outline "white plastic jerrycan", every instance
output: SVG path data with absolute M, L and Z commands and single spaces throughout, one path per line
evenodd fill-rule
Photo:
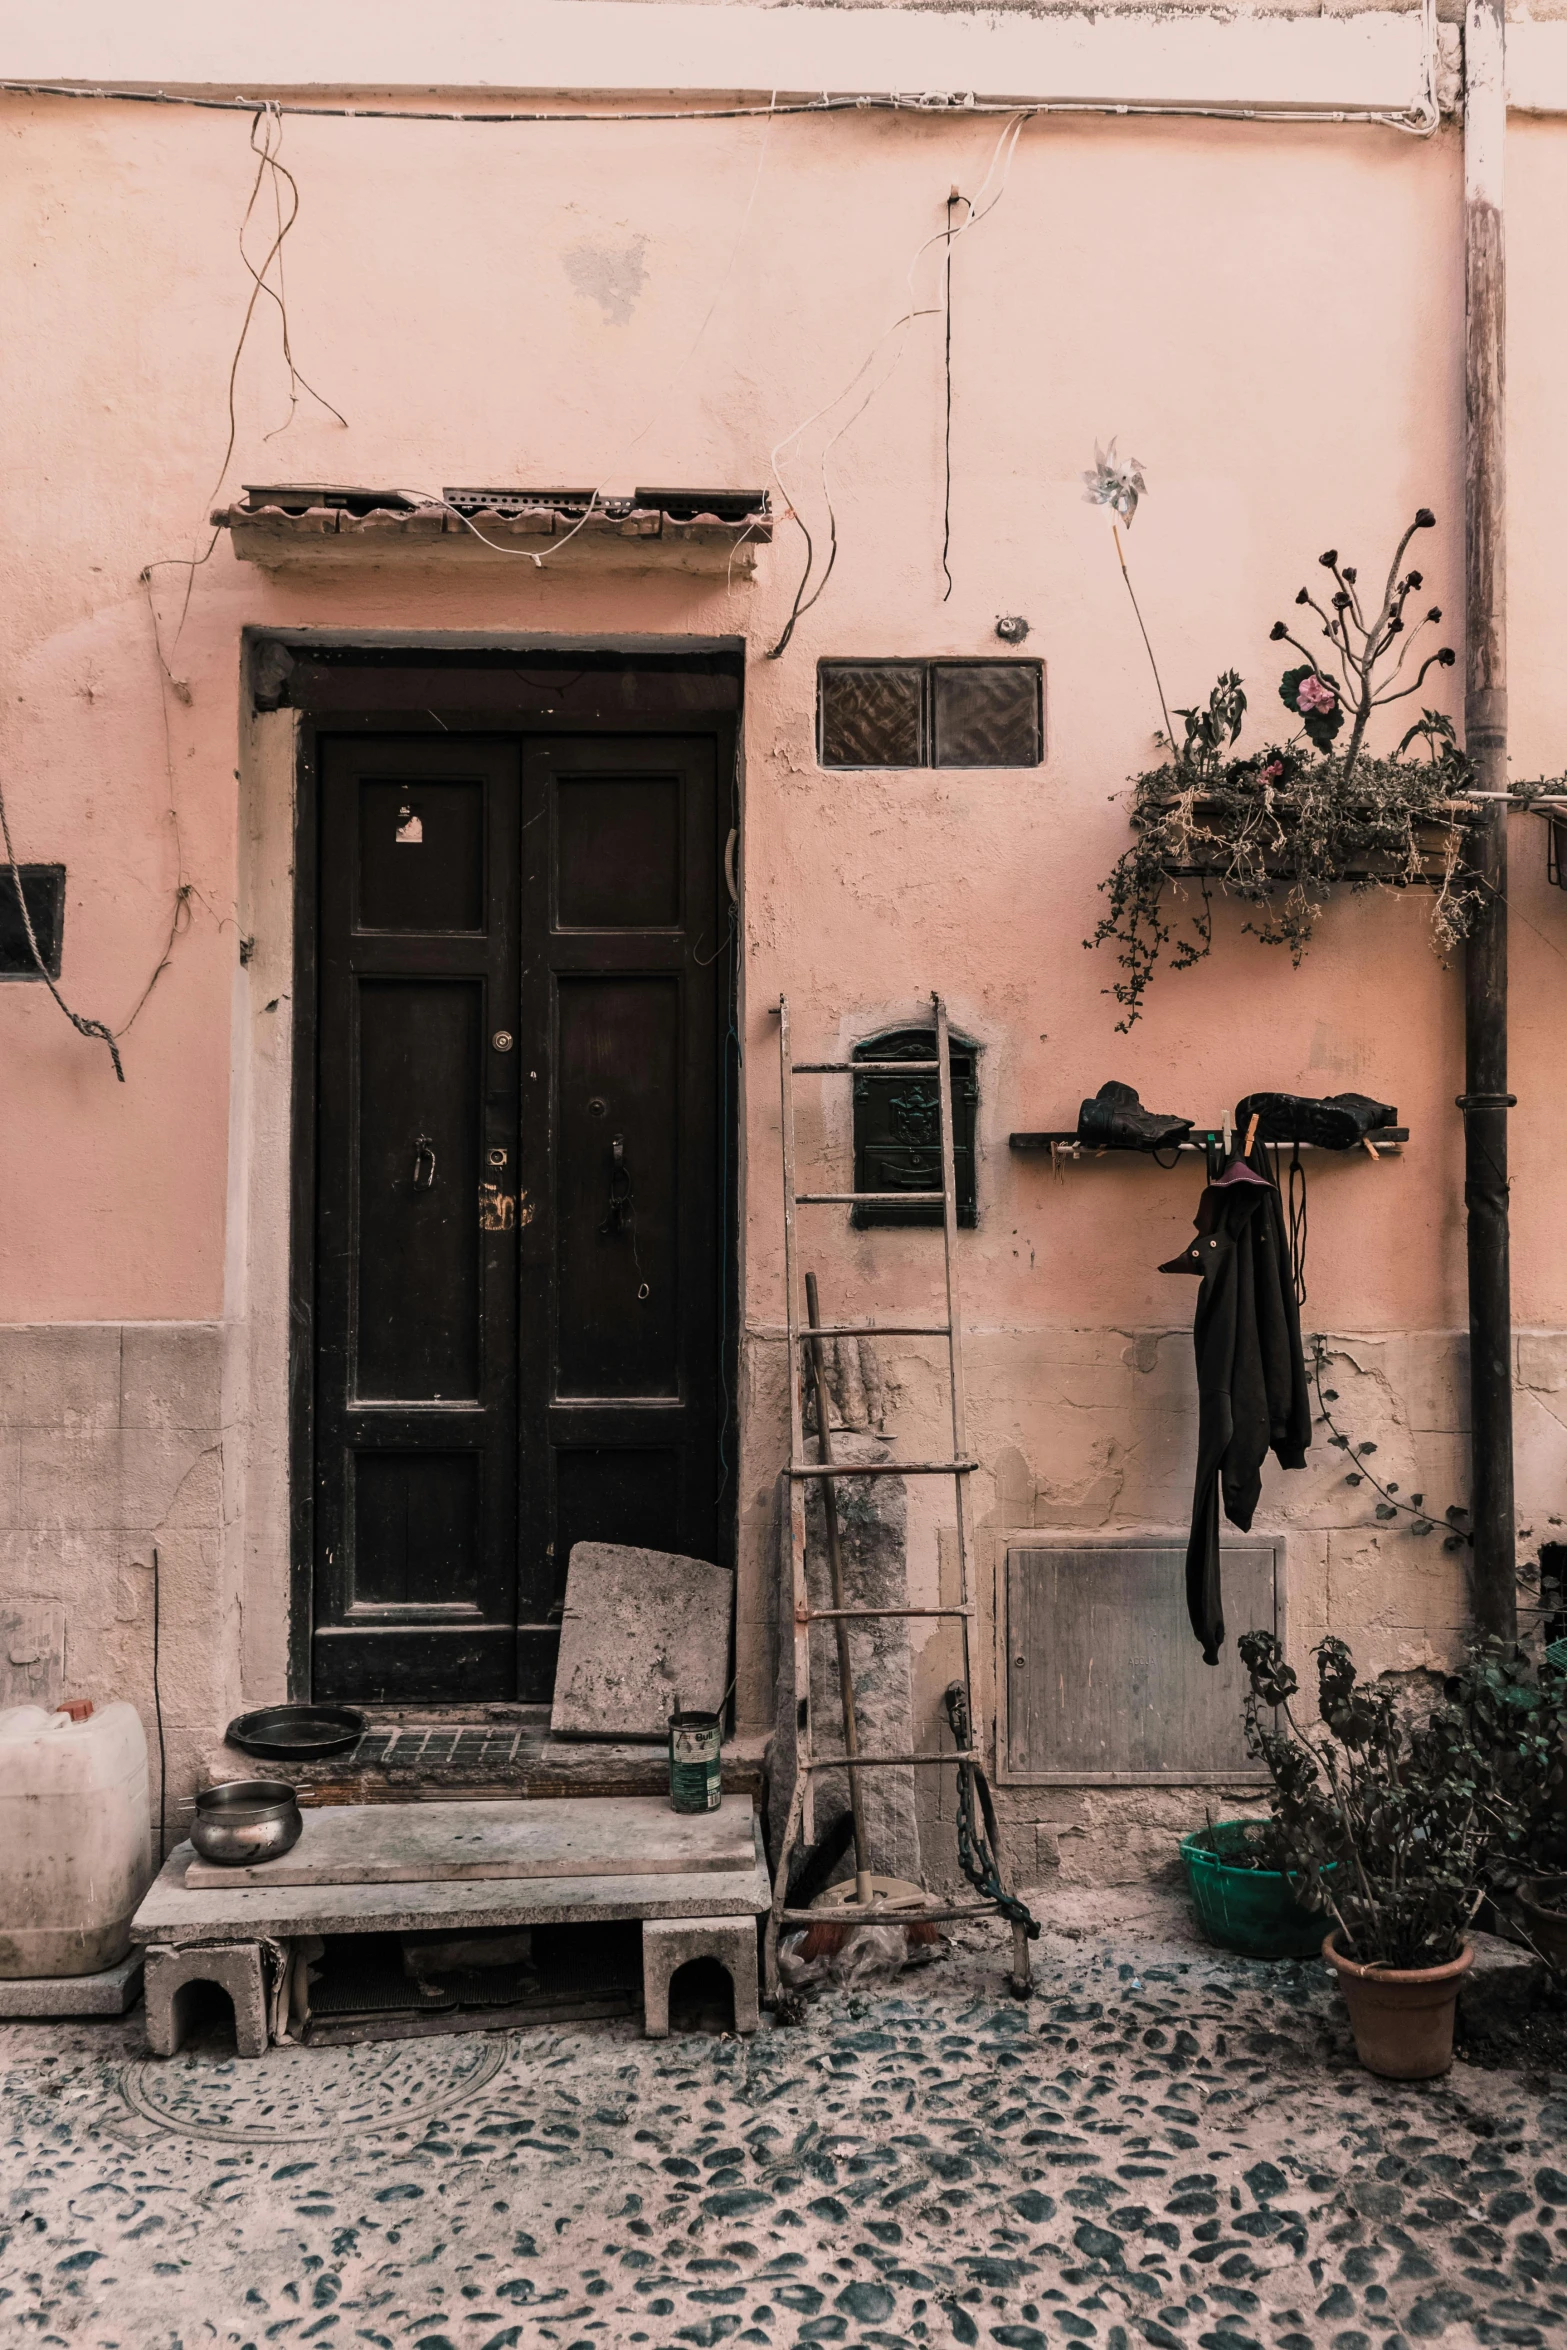
M 116 1702 L 80 1721 L 30 1705 L 0 1711 L 0 1979 L 45 1978 L 93 1974 L 117 1963 L 129 1949 L 129 1925 L 151 1877 L 147 1748 L 140 1715 L 130 1703 Z

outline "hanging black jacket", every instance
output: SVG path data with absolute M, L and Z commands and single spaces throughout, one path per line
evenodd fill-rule
M 1220 1585 L 1219 1500 L 1232 1524 L 1249 1531 L 1260 1493 L 1261 1467 L 1270 1447 L 1284 1468 L 1304 1468 L 1312 1423 L 1294 1287 L 1277 1186 L 1238 1157 L 1201 1195 L 1194 1243 L 1160 1270 L 1198 1274 L 1203 1281 L 1193 1321 L 1199 1392 L 1198 1460 L 1186 1568 L 1188 1611 L 1207 1664 L 1216 1665 L 1225 1634 Z

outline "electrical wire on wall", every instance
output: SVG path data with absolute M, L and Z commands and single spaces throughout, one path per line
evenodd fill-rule
M 289 407 L 287 418 L 265 438 L 275 438 L 293 422 L 301 389 L 347 430 L 347 418 L 300 373 L 292 352 L 283 258 L 285 242 L 300 213 L 300 194 L 297 181 L 281 160 L 283 109 L 273 101 L 252 109 L 249 145 L 258 162 L 238 234 L 240 258 L 253 283 L 228 370 L 226 390 L 227 436 L 221 464 L 203 510 L 210 508 L 223 487 L 238 438 L 236 395 L 239 369 L 262 297 L 272 302 L 279 316 L 282 354 L 288 371 Z M 211 559 L 221 536 L 221 526 L 212 526 L 206 547 L 198 556 L 155 559 L 143 568 L 142 579 L 150 588 L 153 573 L 169 567 L 186 571 L 185 589 L 173 642 L 177 647 L 185 625 L 197 571 Z M 270 180 L 275 225 L 260 268 L 250 257 L 245 240 L 265 183 Z M 164 653 L 161 629 L 154 609 L 154 629 L 159 661 L 178 699 L 189 702 L 189 686 L 175 675 Z
M 282 113 L 275 105 L 253 106 L 249 144 L 258 161 L 239 232 L 239 251 L 253 285 L 229 367 L 226 398 L 228 431 L 222 463 L 208 505 L 222 487 L 237 440 L 236 388 L 239 366 L 263 295 L 277 308 L 289 388 L 289 413 L 268 439 L 292 423 L 301 389 L 346 427 L 346 418 L 305 379 L 292 355 L 282 248 L 301 208 L 297 181 L 280 159 Z M 177 873 L 169 930 L 154 968 L 125 1020 L 116 1028 L 76 1012 L 66 1000 L 41 952 L 10 830 L 9 812 L 0 791 L 0 832 L 31 958 L 56 1005 L 81 1036 L 106 1045 L 118 1082 L 126 1082 L 119 1045 L 138 1018 L 170 962 L 176 942 L 190 925 L 192 901 L 200 894 L 186 872 L 175 794 L 168 694 L 188 707 L 192 698 L 189 682 L 176 674 L 168 659 L 153 591 L 153 573 L 164 568 L 185 568 L 186 584 L 175 644 L 183 629 L 197 570 L 212 556 L 220 534 L 215 528 L 202 555 L 155 560 L 144 567 L 139 578 L 147 600 L 158 669 L 170 818 L 174 831 Z M 264 258 L 258 268 L 245 245 L 246 234 L 268 182 L 273 200 L 273 228 Z
M 569 109 L 429 108 L 266 100 L 279 115 L 311 118 L 489 126 L 750 120 L 768 114 L 796 116 L 867 113 L 1004 115 L 1017 111 L 1019 99 L 983 100 L 970 91 L 828 93 L 762 106 Z M 1383 127 L 1426 138 L 1438 130 L 1436 0 L 1421 0 L 1425 32 L 1422 89 L 1411 105 L 1403 109 L 1277 105 L 1192 101 L 1034 98 L 1024 101 L 1031 112 L 1051 115 L 1122 118 L 1154 117 Z M 18 95 L 252 113 L 256 98 L 0 78 L 0 92 Z
M 292 422 L 301 389 L 345 424 L 340 412 L 318 394 L 299 370 L 292 354 L 283 268 L 283 244 L 299 212 L 298 184 L 279 158 L 281 121 L 277 107 L 252 110 L 250 146 L 258 161 L 239 235 L 241 258 L 252 280 L 252 290 L 230 365 L 227 388 L 228 437 L 214 497 L 230 464 L 237 436 L 235 396 L 238 369 L 256 311 L 263 295 L 277 307 L 289 384 L 289 414 L 269 438 Z M 170 962 L 175 945 L 190 924 L 192 903 L 201 894 L 187 874 L 176 800 L 168 695 L 188 707 L 192 698 L 188 682 L 175 673 L 166 655 L 152 584 L 154 570 L 183 566 L 188 574 L 180 624 L 182 630 L 196 570 L 211 556 L 219 534 L 215 530 L 201 557 L 164 559 L 145 566 L 140 576 L 148 606 L 158 670 L 170 819 L 175 838 L 176 882 L 168 931 L 154 968 L 125 1019 L 117 1027 L 77 1013 L 65 999 L 41 952 L 14 848 L 4 796 L 0 792 L 0 834 L 32 961 L 59 1009 L 82 1036 L 106 1045 L 118 1082 L 126 1082 L 119 1045 L 136 1022 Z M 245 236 L 267 180 L 273 196 L 274 226 L 267 252 L 258 269 L 246 248 Z
M 878 337 L 842 390 L 777 442 L 769 458 L 769 473 L 805 542 L 806 561 L 790 612 L 778 639 L 763 657 L 775 661 L 786 651 L 800 619 L 813 608 L 826 588 L 837 560 L 837 527 L 829 474 L 830 454 L 896 372 L 907 345 L 907 329 L 920 317 L 940 315 L 941 304 L 920 304 L 915 289 L 915 274 L 924 255 L 934 246 L 943 245 L 949 269 L 953 241 L 973 229 L 992 212 L 1005 195 L 1018 141 L 1034 110 L 1013 110 L 997 141 L 975 198 L 959 197 L 967 216 L 954 228 L 949 199 L 946 226 L 919 243 L 905 272 L 906 306 Z M 821 496 L 826 509 L 828 542 L 826 560 L 813 588 L 815 549 L 811 533 L 783 477 L 784 452 L 798 445 L 813 426 L 830 416 L 854 395 L 886 344 L 896 338 L 890 362 L 822 446 L 818 462 Z M 994 195 L 986 195 L 999 170 L 1001 179 Z
M 51 996 L 68 1021 L 83 1037 L 103 1042 L 108 1050 L 118 1082 L 124 1083 L 124 1070 L 115 1035 L 105 1023 L 79 1014 L 66 1002 L 40 949 L 32 916 L 25 894 L 22 871 L 15 852 L 3 788 L 0 788 L 0 833 L 28 945 L 33 961 Z
M 952 468 L 952 417 L 953 395 L 952 355 L 952 209 L 963 201 L 959 188 L 954 184 L 949 194 L 944 275 L 944 439 L 943 528 L 941 562 L 946 584 L 942 599 L 944 603 L 950 599 L 954 585 L 950 566 Z
M 22 869 L 14 851 L 4 792 L 0 788 L 0 835 L 29 950 L 36 969 L 62 1013 L 80 1034 L 107 1046 L 118 1082 L 126 1082 L 119 1044 L 132 1028 L 169 963 L 175 943 L 189 925 L 191 899 L 199 893 L 184 874 L 183 848 L 173 794 L 172 756 L 167 735 L 167 711 L 164 703 L 166 763 L 171 796 L 170 817 L 174 827 L 178 876 L 169 930 L 156 964 L 125 1020 L 112 1030 L 106 1023 L 76 1013 L 65 1000 L 42 953 L 24 891 Z

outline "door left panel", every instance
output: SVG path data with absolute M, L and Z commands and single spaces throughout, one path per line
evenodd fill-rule
M 509 743 L 403 737 L 326 740 L 321 755 L 313 1690 L 319 1698 L 432 1702 L 509 1697 L 514 1687 L 517 1527 L 516 1229 L 518 756 Z

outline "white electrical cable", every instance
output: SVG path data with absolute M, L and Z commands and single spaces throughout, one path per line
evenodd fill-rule
M 222 98 L 175 92 L 0 79 L 0 92 L 14 95 L 187 107 L 202 110 L 253 112 L 270 103 L 279 114 L 321 119 L 497 125 L 702 122 L 876 111 L 925 115 L 1012 115 L 1021 109 L 1032 115 L 1123 118 L 1156 117 L 1205 120 L 1383 127 L 1425 138 L 1437 131 L 1440 119 L 1435 93 L 1435 36 L 1428 43 L 1426 88 L 1408 109 L 1299 107 L 1170 100 L 983 100 L 970 93 L 850 93 L 765 106 L 597 110 L 469 110 L 311 104 L 237 96 Z M 1422 0 L 1434 27 L 1434 0 Z
M 1026 113 L 1072 116 L 1153 117 L 1385 127 L 1424 139 L 1439 129 L 1437 0 L 1421 0 L 1425 85 L 1411 106 L 1402 110 L 1238 105 L 1158 100 L 981 100 L 973 92 L 843 93 L 778 103 L 776 90 L 768 106 L 597 110 L 481 110 L 351 106 L 258 99 L 238 94 L 226 97 L 0 78 L 0 93 L 252 113 L 270 103 L 278 113 L 332 119 L 515 125 L 617 122 L 640 123 L 732 120 L 870 111 L 982 115 Z

